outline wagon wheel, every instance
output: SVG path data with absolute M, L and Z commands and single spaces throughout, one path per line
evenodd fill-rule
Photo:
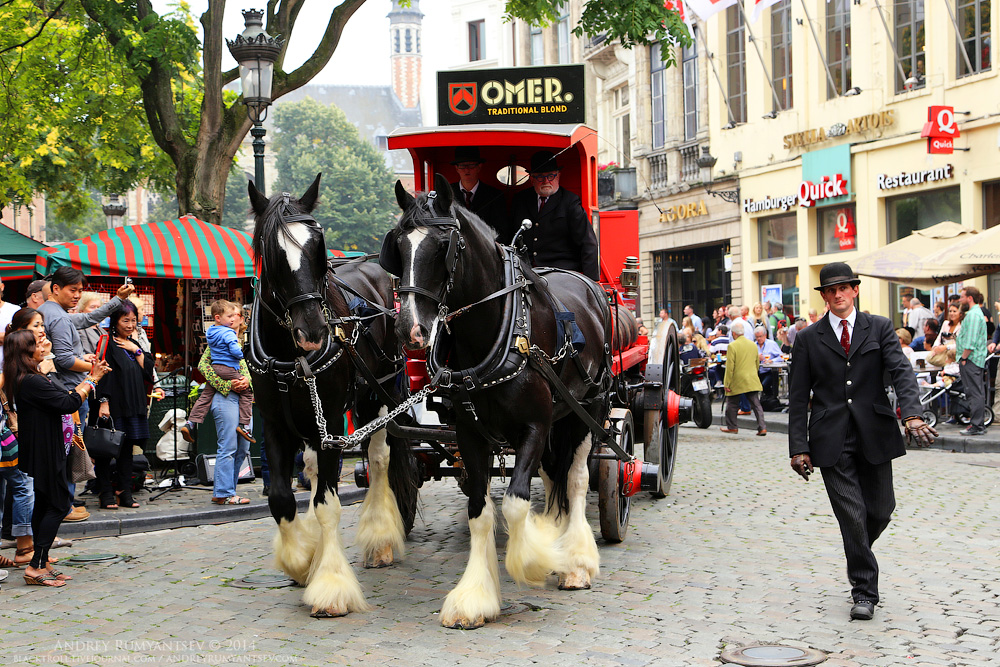
M 644 410 L 644 417 L 644 461 L 659 465 L 655 487 L 650 493 L 656 498 L 662 498 L 669 493 L 676 460 L 678 425 L 670 427 L 665 417 L 669 392 L 679 393 L 680 371 L 679 351 L 676 329 L 671 325 L 663 339 L 662 344 L 654 352 L 655 357 L 648 360 L 646 381 L 660 382 L 656 404 L 658 408 Z
M 609 542 L 620 542 L 624 540 L 627 532 L 632 497 L 624 495 L 624 490 L 621 485 L 620 462 L 617 458 L 600 459 L 598 470 L 598 485 L 600 522 L 602 537 Z M 631 412 L 626 409 L 618 408 L 611 411 L 609 419 L 610 425 L 614 426 L 618 432 L 615 437 L 617 444 L 628 454 L 634 454 L 634 427 Z M 613 454 L 607 446 L 599 448 L 602 454 Z

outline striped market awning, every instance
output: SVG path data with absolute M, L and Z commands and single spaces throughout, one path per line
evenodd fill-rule
M 191 215 L 175 220 L 110 229 L 45 250 L 37 255 L 35 269 L 44 276 L 62 266 L 73 266 L 89 276 L 129 276 L 134 277 L 222 279 L 252 277 L 254 273 L 250 235 L 234 229 L 204 222 Z
M 33 277 L 35 267 L 33 263 L 7 260 L 0 259 L 0 279 L 8 280 L 29 279 Z

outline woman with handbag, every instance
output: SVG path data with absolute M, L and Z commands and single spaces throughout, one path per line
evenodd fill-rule
M 122 431 L 124 435 L 114 457 L 116 462 L 116 475 L 113 485 L 110 458 L 94 456 L 97 452 L 91 446 L 91 454 L 95 457 L 95 468 L 100 496 L 99 505 L 100 509 L 139 508 L 132 496 L 132 477 L 133 447 L 144 445 L 149 436 L 145 382 L 152 382 L 154 361 L 151 354 L 146 354 L 134 339 L 138 323 L 137 307 L 127 299 L 110 316 L 110 339 L 105 358 L 113 371 L 97 386 L 96 399 L 99 403 L 96 421 L 91 410 L 91 426 L 100 425 L 110 418 L 112 429 Z
M 74 413 L 110 368 L 105 362 L 96 362 L 86 379 L 67 393 L 38 370 L 48 348 L 38 342 L 33 331 L 19 330 L 7 335 L 4 344 L 4 361 L 3 372 L 5 389 L 18 415 L 19 468 L 33 478 L 35 499 L 32 515 L 32 530 L 34 537 L 34 552 L 23 576 L 27 584 L 62 588 L 70 577 L 54 571 L 49 562 L 48 553 L 62 520 L 69 512 L 72 500 L 69 490 L 66 460 L 68 451 L 62 416 Z

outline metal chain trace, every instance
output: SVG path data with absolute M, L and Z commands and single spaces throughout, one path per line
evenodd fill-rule
M 356 429 L 351 436 L 333 436 L 326 434 L 326 424 L 313 384 L 310 388 L 317 417 L 317 423 L 321 428 L 322 448 L 326 449 L 335 447 L 342 449 L 358 446 L 373 433 L 379 430 L 396 417 L 437 390 L 436 386 L 428 385 L 422 388 L 385 415 L 376 419 L 369 423 Z

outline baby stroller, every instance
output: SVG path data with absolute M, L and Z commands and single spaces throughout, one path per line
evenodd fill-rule
M 920 381 L 920 400 L 923 410 L 921 417 L 930 427 L 935 427 L 939 420 L 939 399 L 943 397 L 949 413 L 962 425 L 968 425 L 971 421 L 971 406 L 962 388 L 961 379 L 957 376 L 940 373 L 934 383 Z M 987 405 L 984 408 L 984 426 L 988 427 L 993 423 L 994 413 L 991 406 Z

